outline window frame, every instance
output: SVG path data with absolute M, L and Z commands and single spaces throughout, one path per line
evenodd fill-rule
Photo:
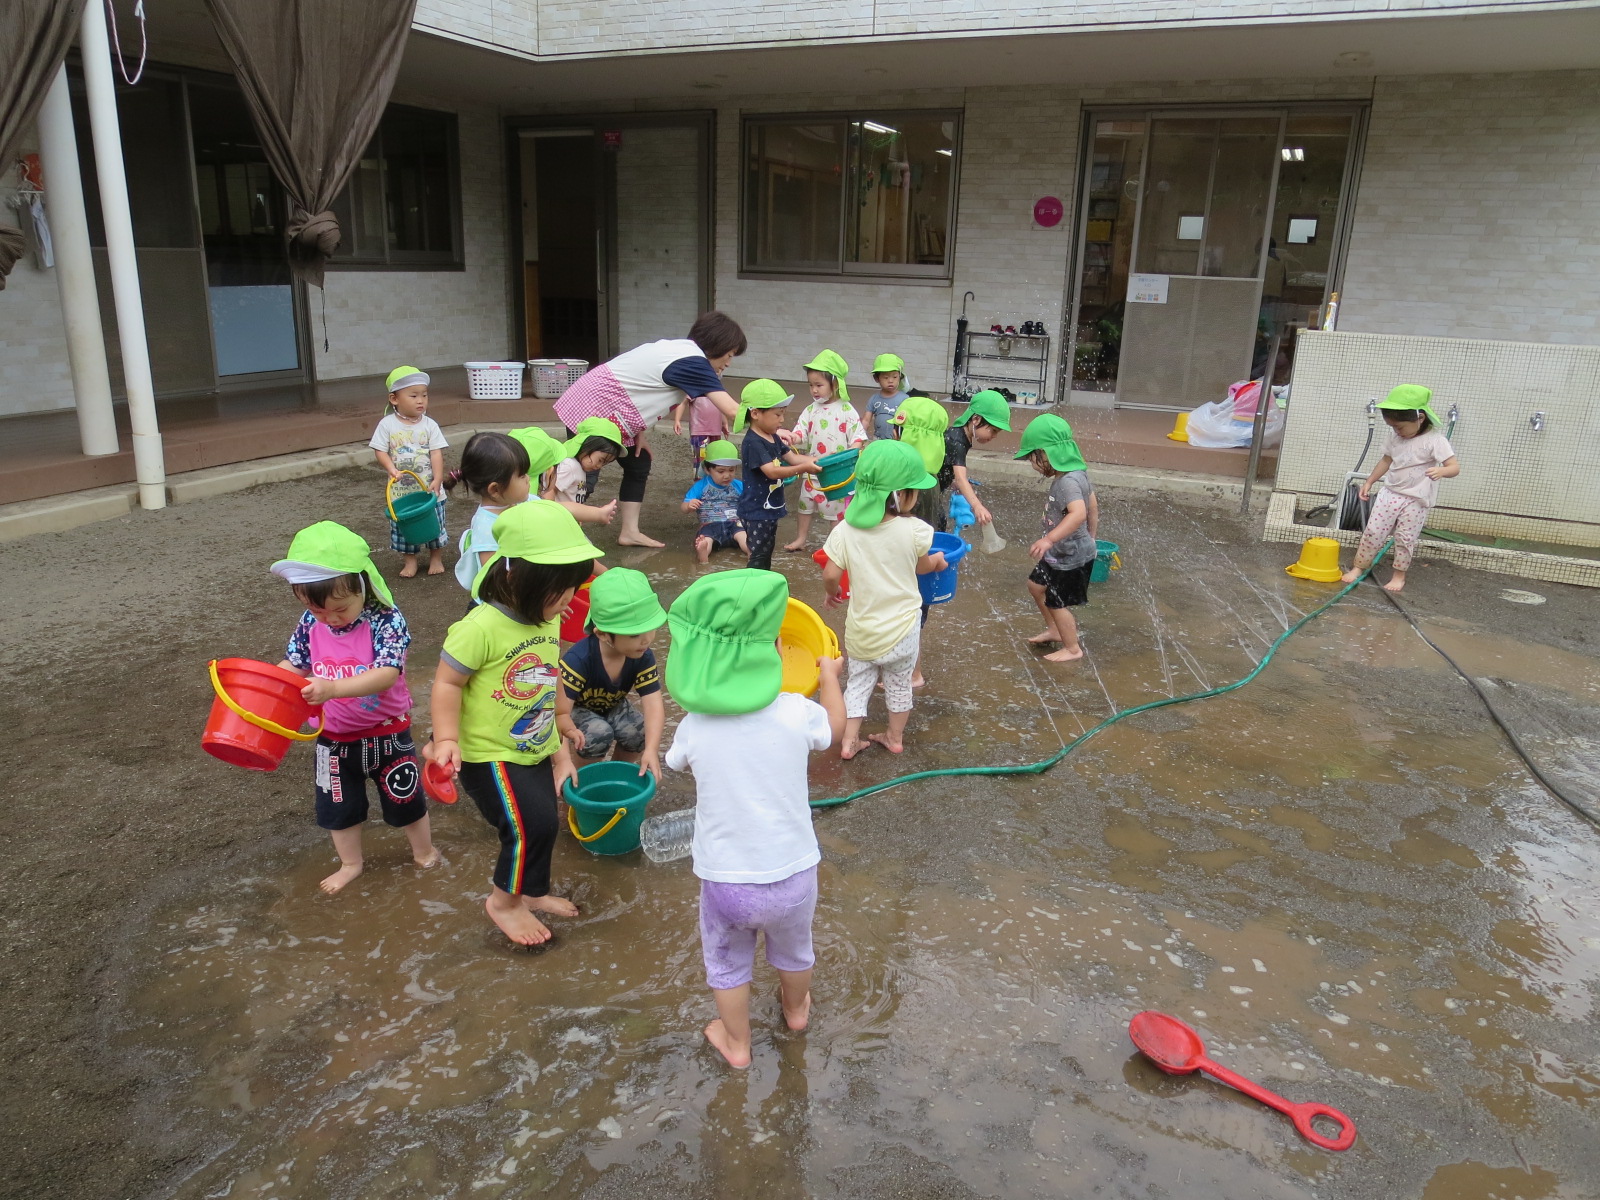
M 380 208 L 384 215 L 384 243 L 381 255 L 346 255 L 337 252 L 327 260 L 327 270 L 347 271 L 465 271 L 463 230 L 461 172 L 459 146 L 459 114 L 453 111 L 390 102 L 372 138 L 379 144 L 378 160 Z M 389 238 L 387 192 L 388 157 L 383 148 L 384 120 L 395 111 L 445 118 L 445 132 L 451 247 L 449 251 L 391 251 L 388 246 Z M 355 204 L 350 193 L 360 175 L 359 162 L 345 188 L 335 200 L 334 211 L 339 215 L 342 231 L 347 217 L 354 218 Z
M 741 113 L 739 129 L 738 279 L 797 281 L 951 287 L 955 272 L 955 248 L 963 152 L 964 109 L 940 107 L 926 109 L 900 108 Z M 770 270 L 750 265 L 748 255 L 750 173 L 748 163 L 750 129 L 760 125 L 794 125 L 841 122 L 846 126 L 867 121 L 890 122 L 897 120 L 949 120 L 954 123 L 953 148 L 949 189 L 946 246 L 943 266 L 849 262 L 844 259 L 849 218 L 848 201 L 860 163 L 846 145 L 840 180 L 840 209 L 837 268 L 810 268 L 790 266 Z

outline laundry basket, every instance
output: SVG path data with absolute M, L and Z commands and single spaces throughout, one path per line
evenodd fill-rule
M 552 400 L 560 397 L 569 386 L 585 373 L 589 365 L 588 360 L 570 359 L 534 359 L 528 361 L 533 377 L 533 390 L 535 398 Z
M 523 364 L 519 362 L 466 362 L 465 366 L 468 373 L 470 398 L 477 400 L 521 399 L 523 395 Z

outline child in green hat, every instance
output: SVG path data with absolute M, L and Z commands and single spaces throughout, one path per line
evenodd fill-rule
M 1392 534 L 1394 541 L 1391 578 L 1384 586 L 1389 592 L 1401 592 L 1427 517 L 1437 498 L 1438 480 L 1459 476 L 1460 464 L 1431 404 L 1431 390 L 1421 386 L 1406 384 L 1395 387 L 1377 407 L 1389 430 L 1381 456 L 1359 490 L 1362 501 L 1368 500 L 1373 487 L 1381 477 L 1385 484 L 1368 517 L 1352 568 L 1342 576 L 1343 582 L 1352 582 L 1374 562 L 1376 555 Z
M 1010 432 L 1010 410 L 1003 396 L 996 390 L 983 390 L 972 396 L 966 408 L 946 434 L 944 462 L 938 472 L 940 494 L 937 528 L 941 533 L 949 530 L 949 499 L 952 486 L 967 500 L 979 525 L 992 523 L 992 514 L 979 499 L 968 474 L 967 457 L 973 445 L 986 445 L 1002 431 Z
M 804 368 L 812 401 L 801 413 L 794 427 L 793 449 L 814 459 L 863 446 L 868 437 L 858 415 L 850 403 L 845 381 L 849 366 L 835 351 L 824 350 Z M 849 499 L 831 499 L 814 478 L 804 478 L 802 482 L 796 538 L 784 546 L 787 551 L 799 551 L 805 548 L 814 514 L 820 514 L 826 523 L 837 522 Z
M 851 576 L 851 592 L 845 630 L 845 645 L 850 664 L 846 703 L 847 721 L 841 746 L 841 759 L 851 759 L 870 742 L 901 754 L 913 696 L 913 679 L 919 656 L 922 604 L 916 576 L 945 569 L 943 553 L 930 553 L 934 531 L 929 524 L 913 516 L 919 491 L 936 486 L 916 449 L 899 441 L 874 441 L 863 450 L 857 465 L 855 497 L 823 547 L 828 560 L 823 572 L 830 607 L 841 603 L 841 581 L 845 571 Z M 881 674 L 889 713 L 887 731 L 860 741 L 859 734 L 871 694 Z
M 448 631 L 432 688 L 433 739 L 424 756 L 458 776 L 486 820 L 497 830 L 501 847 L 486 908 L 491 919 L 517 945 L 544 943 L 552 935 L 535 913 L 575 916 L 578 910 L 569 900 L 550 895 L 550 863 L 557 830 L 557 795 L 576 770 L 556 727 L 559 619 L 601 553 L 587 541 L 573 516 L 556 503 L 524 503 L 504 510 L 492 527 L 497 550 L 476 577 L 473 594 L 482 602 Z
M 896 436 L 890 421 L 909 394 L 906 388 L 905 363 L 900 356 L 890 353 L 877 355 L 873 364 L 873 378 L 879 389 L 869 400 L 867 410 L 871 425 L 871 433 L 874 440 L 886 440 Z
M 744 526 L 748 549 L 747 568 L 771 569 L 771 558 L 775 547 L 778 521 L 788 513 L 783 490 L 784 482 L 798 475 L 821 473 L 814 460 L 791 449 L 780 436 L 783 412 L 794 398 L 772 379 L 755 379 L 743 388 L 734 431 L 745 431 L 740 453 L 743 483 L 737 514 Z
M 749 556 L 747 537 L 738 514 L 739 499 L 744 489 L 743 481 L 737 478 L 740 465 L 739 453 L 731 442 L 718 440 L 707 443 L 700 452 L 705 472 L 686 492 L 682 505 L 683 512 L 698 512 L 700 524 L 693 542 L 697 561 L 705 564 L 714 550 L 733 546 Z
M 410 727 L 412 701 L 404 675 L 410 633 L 372 559 L 366 541 L 337 522 L 323 521 L 297 532 L 284 559 L 272 564 L 271 571 L 289 583 L 304 609 L 278 666 L 309 678 L 301 696 L 310 703 L 322 705 L 322 725 L 316 744 L 314 800 L 317 824 L 329 832 L 342 866 L 320 882 L 323 892 L 334 895 L 363 872 L 362 827 L 368 815 L 367 780 L 376 783 L 381 813 L 386 824 L 404 829 L 416 864 L 425 868 L 438 864 Z
M 817 900 L 818 847 L 808 800 L 809 753 L 828 748 L 842 733 L 845 719 L 838 658 L 819 658 L 818 701 L 781 691 L 782 661 L 777 642 L 788 605 L 787 580 L 772 571 L 740 569 L 701 576 L 678 597 L 667 616 L 673 644 L 666 668 L 666 685 L 685 712 L 665 759 L 668 769 L 693 772 L 696 788 L 693 869 L 701 881 L 700 930 L 708 986 L 713 990 L 718 1016 L 705 1029 L 706 1038 L 734 1068 L 751 1064 L 750 994 L 757 938 L 764 935 L 766 959 L 779 973 L 781 1005 L 788 1029 L 805 1030 L 811 1007 L 810 984 L 815 958 L 810 930 Z
M 581 766 L 604 759 L 614 749 L 615 760 L 640 764 L 640 772 L 660 776 L 659 748 L 666 717 L 659 668 L 651 648 L 657 632 L 667 619 L 644 573 L 626 568 L 613 568 L 592 581 L 588 635 L 564 652 L 560 664 L 562 687 L 557 697 L 557 728 Z M 630 693 L 640 697 L 638 710 L 627 701 Z
M 622 454 L 621 432 L 614 422 L 597 416 L 581 421 L 572 438 L 562 444 L 562 454 L 540 492 L 542 498 L 562 504 L 582 523 L 609 524 L 619 504 L 615 500 L 603 507 L 588 504 L 602 468 L 617 459 Z
M 1087 602 L 1088 585 L 1097 553 L 1098 502 L 1069 423 L 1052 413 L 1037 416 L 1024 430 L 1016 458 L 1027 459 L 1036 471 L 1052 480 L 1043 513 L 1041 537 L 1030 546 L 1030 554 L 1037 564 L 1028 577 L 1029 590 L 1046 623 L 1046 630 L 1027 639 L 1030 644 L 1061 643 L 1061 649 L 1043 656 L 1047 661 L 1066 662 L 1083 658 L 1077 623 L 1070 609 Z
M 443 549 L 448 538 L 445 521 L 443 450 L 449 445 L 436 421 L 427 416 L 429 376 L 414 366 L 400 366 L 389 373 L 386 382 L 388 397 L 385 412 L 369 441 L 377 461 L 394 483 L 392 495 L 401 495 L 423 489 L 436 493 L 441 537 L 424 544 L 409 544 L 391 516 L 391 548 L 404 557 L 400 577 L 413 578 L 418 570 L 418 556 L 425 548 L 429 553 L 428 575 L 443 574 Z

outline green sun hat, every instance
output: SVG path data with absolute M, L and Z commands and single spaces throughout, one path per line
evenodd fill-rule
M 955 424 L 963 427 L 975 416 L 981 417 L 987 423 L 1003 431 L 1010 431 L 1010 410 L 1003 396 L 996 390 L 989 389 L 978 392 L 972 396 L 966 408 Z
M 738 450 L 731 441 L 724 440 L 716 440 L 702 447 L 701 456 L 702 461 L 708 465 L 737 465 L 741 462 Z
M 838 386 L 838 396 L 841 401 L 849 403 L 849 397 L 845 382 L 848 372 L 848 364 L 838 353 L 830 349 L 824 349 L 813 360 L 805 365 L 805 370 L 816 371 L 833 376 Z
M 556 565 L 574 563 L 601 558 L 603 552 L 589 542 L 574 517 L 560 504 L 538 499 L 506 508 L 493 523 L 492 532 L 499 548 L 473 579 L 472 596 L 477 597 L 481 584 L 488 574 L 506 559 L 515 558 L 534 563 Z
M 736 435 L 747 427 L 748 411 L 787 407 L 795 398 L 775 381 L 767 378 L 751 380 L 741 391 L 740 404 L 735 420 L 733 431 Z
M 1381 410 L 1411 410 L 1425 412 L 1434 428 L 1442 431 L 1443 424 L 1431 405 L 1432 394 L 1431 390 L 1421 385 L 1409 384 L 1395 386 L 1377 407 Z
M 386 390 L 391 394 L 403 388 L 418 384 L 426 386 L 430 383 L 430 376 L 416 367 L 408 365 L 402 365 L 392 370 L 386 378 Z
M 672 603 L 667 619 L 672 641 L 666 664 L 665 684 L 674 701 L 689 713 L 732 715 L 759 711 L 772 703 L 780 693 L 783 671 L 777 642 L 787 610 L 789 590 L 786 578 L 778 572 L 754 569 L 734 569 L 699 577 Z
M 573 437 L 565 443 L 565 457 L 576 457 L 584 442 L 591 436 L 603 437 L 615 443 L 620 447 L 624 445 L 624 438 L 619 426 L 609 419 L 597 416 L 583 418 L 575 429 Z
M 361 536 L 336 522 L 322 521 L 299 531 L 292 540 L 285 558 L 274 563 L 269 570 L 292 584 L 305 584 L 338 578 L 347 574 L 361 574 L 366 581 L 368 593 L 390 608 L 394 607 L 393 595 L 372 560 L 369 546 Z
M 908 397 L 899 407 L 890 419 L 890 423 L 902 425 L 900 440 L 918 451 L 927 470 L 935 473 L 942 468 L 945 454 L 945 434 L 949 426 L 949 413 L 938 401 L 923 397 Z
M 1063 473 L 1086 469 L 1086 463 L 1078 446 L 1069 423 L 1057 415 L 1047 413 L 1034 418 L 1023 431 L 1019 451 L 1014 457 L 1019 459 L 1027 457 L 1035 450 L 1044 450 L 1048 461 L 1053 468 Z
M 880 439 L 870 443 L 861 450 L 856 466 L 854 497 L 844 513 L 844 519 L 852 525 L 863 529 L 875 527 L 883 520 L 888 498 L 892 493 L 905 489 L 925 489 L 937 486 L 937 478 L 926 469 L 922 456 L 916 448 L 902 441 Z
M 589 626 L 598 631 L 624 636 L 629 636 L 651 632 L 666 624 L 667 614 L 660 604 L 645 574 L 636 570 L 618 567 L 606 571 L 590 583 L 590 599 Z
M 527 452 L 530 460 L 529 475 L 535 481 L 547 471 L 568 456 L 566 445 L 539 427 L 531 426 L 509 431 L 509 435 L 521 444 Z
M 900 373 L 902 387 L 906 386 L 905 363 L 901 356 L 891 353 L 878 354 L 874 360 L 872 368 L 872 373 L 874 377 L 884 372 L 895 371 Z

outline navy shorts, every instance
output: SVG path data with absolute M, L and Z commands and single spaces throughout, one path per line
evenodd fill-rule
M 365 822 L 370 811 L 366 784 L 369 779 L 376 783 L 383 820 L 392 827 L 405 827 L 427 815 L 426 801 L 420 786 L 421 775 L 412 734 L 408 727 L 376 736 L 341 742 L 325 735 L 316 738 L 315 806 L 317 826 L 330 831 L 350 828 Z
M 1059 568 L 1042 561 L 1038 563 L 1028 577 L 1029 581 L 1043 586 L 1046 591 L 1043 598 L 1046 608 L 1057 609 L 1079 606 L 1087 602 L 1089 581 L 1094 565 L 1093 559 L 1079 566 L 1071 568 Z
M 696 539 L 702 536 L 712 539 L 712 550 L 719 550 L 737 546 L 734 536 L 744 528 L 739 520 L 732 520 L 702 524 L 696 532 Z

